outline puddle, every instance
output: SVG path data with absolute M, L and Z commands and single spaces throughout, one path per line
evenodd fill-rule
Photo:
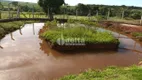
M 116 34 L 118 33 L 113 33 L 115 37 L 119 37 L 120 43 L 118 51 L 100 51 L 96 52 L 91 51 L 79 52 L 70 52 L 70 54 L 63 52 L 62 53 L 55 50 L 50 49 L 50 48 L 45 41 L 40 39 L 38 34 L 40 29 L 41 29 L 44 24 L 42 23 L 36 23 L 32 24 L 26 24 L 25 27 L 12 33 L 5 36 L 0 42 L 0 80 L 52 80 L 68 74 L 71 73 L 79 73 L 80 71 L 84 71 L 85 69 L 92 68 L 96 69 L 114 65 L 117 66 L 129 66 L 134 64 L 138 64 L 142 59 L 142 46 L 138 43 L 131 39 L 130 40 L 127 36 Z

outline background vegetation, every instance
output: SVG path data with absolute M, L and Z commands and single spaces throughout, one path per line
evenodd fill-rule
M 140 19 L 142 14 L 142 7 L 131 6 L 127 6 L 123 5 L 121 6 L 111 5 L 113 6 L 107 5 L 94 5 L 96 4 L 92 5 L 88 4 L 88 5 L 83 4 L 79 4 L 75 6 L 71 6 L 66 4 L 67 5 L 61 6 L 60 10 L 58 10 L 54 11 L 54 14 L 59 15 L 64 14 L 71 15 L 86 16 L 88 15 L 89 17 L 89 15 L 94 16 L 98 16 L 98 15 L 103 17 L 104 18 L 108 18 L 106 17 L 108 14 L 108 10 L 110 13 L 110 17 L 121 18 L 122 18 L 122 14 L 124 11 L 124 18 L 128 20 L 133 19 Z M 19 2 L 20 7 L 21 5 L 22 12 L 31 12 L 34 5 L 34 11 L 37 12 L 43 12 L 42 8 L 40 8 L 40 6 L 36 3 L 31 3 Z M 8 10 L 8 6 L 7 8 L 9 1 L 3 1 L 1 2 L 4 6 L 4 7 L 3 11 L 7 11 Z M 11 6 L 11 11 L 16 11 L 16 8 L 13 6 Z
M 34 7 L 35 12 L 42 12 L 42 10 L 38 4 L 36 3 L 22 2 L 18 2 L 18 5 L 20 5 L 23 12 L 27 12 L 32 11 L 33 5 Z M 8 11 L 8 4 L 13 1 L 1 1 L 1 2 L 4 7 L 3 11 Z M 10 5 L 10 10 L 12 11 L 16 11 L 17 10 L 13 4 L 11 7 Z

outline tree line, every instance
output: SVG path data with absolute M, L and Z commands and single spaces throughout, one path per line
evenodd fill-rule
M 109 13 L 110 15 L 108 16 L 113 17 L 122 17 L 123 14 L 124 18 L 127 18 L 140 19 L 142 15 L 142 7 L 129 6 L 121 5 L 123 6 L 118 6 L 112 5 L 114 6 L 104 5 L 98 5 L 92 4 L 94 5 L 89 4 L 91 5 L 87 4 L 87 5 L 79 3 L 77 6 L 71 6 L 67 5 L 65 6 L 61 6 L 60 10 L 60 14 L 76 15 L 81 16 L 86 16 L 90 14 L 92 16 L 98 15 L 106 17 L 108 14 Z

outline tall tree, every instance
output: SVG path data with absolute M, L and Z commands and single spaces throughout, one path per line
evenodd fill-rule
M 76 6 L 76 10 L 80 11 L 79 12 L 79 15 L 83 16 L 87 16 L 87 15 L 89 11 L 88 6 L 81 3 L 80 3 Z
M 49 19 L 53 19 L 53 14 L 52 14 L 55 10 L 59 9 L 59 7 L 65 3 L 64 0 L 39 0 L 38 3 L 42 8 L 46 14 L 48 14 Z
M 13 7 L 14 5 L 14 10 L 16 10 L 17 5 L 18 7 L 18 2 L 12 2 Z

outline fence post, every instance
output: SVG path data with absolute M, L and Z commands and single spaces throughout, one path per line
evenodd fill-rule
M 88 16 L 87 14 L 89 20 L 91 20 L 91 10 L 89 10 Z
M 0 20 L 1 18 L 3 7 L 3 6 L 0 1 Z
M 14 13 L 12 11 L 11 17 L 13 18 Z
M 1 9 L 0 11 L 0 20 L 1 18 Z
M 108 21 L 110 14 L 110 10 L 108 12 L 107 19 Z
M 32 11 L 33 19 L 34 17 L 34 5 Z
M 140 25 L 142 25 L 142 16 L 141 14 Z
M 20 18 L 20 6 L 18 6 L 17 13 L 17 18 Z
M 12 3 L 9 3 L 8 6 L 8 10 L 9 20 L 10 18 L 10 4 Z
M 124 17 L 125 11 L 123 11 L 122 14 L 122 20 Z
M 76 10 L 76 20 L 78 15 L 78 10 Z
M 63 19 L 67 18 L 66 17 L 66 11 L 64 7 L 64 10 Z
M 96 16 L 100 15 L 98 14 L 98 10 L 96 10 Z
M 31 16 L 30 12 L 28 12 L 29 16 L 30 19 L 30 14 Z

